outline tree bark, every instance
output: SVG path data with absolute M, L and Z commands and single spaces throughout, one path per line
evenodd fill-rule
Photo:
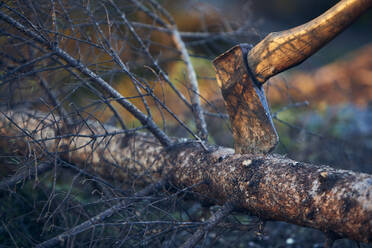
M 137 183 L 145 185 L 161 179 L 166 179 L 177 187 L 189 187 L 200 200 L 221 205 L 227 202 L 233 202 L 236 210 L 249 212 L 266 220 L 278 220 L 318 229 L 324 232 L 364 242 L 372 242 L 372 176 L 367 174 L 332 168 L 328 166 L 298 162 L 279 155 L 265 155 L 235 154 L 231 148 L 209 146 L 209 151 L 205 151 L 198 143 L 192 141 L 165 148 L 152 136 L 140 132 L 128 134 L 112 127 L 103 127 L 95 123 L 89 123 L 89 128 L 85 125 L 76 129 L 77 135 L 58 136 L 58 120 L 44 115 L 21 112 L 8 112 L 0 114 L 0 135 L 7 138 L 0 138 L 0 145 L 18 153 L 27 153 L 31 150 L 46 156 L 57 152 L 64 159 L 74 163 L 84 169 L 88 169 L 102 176 L 119 180 L 124 183 L 134 174 L 142 180 Z

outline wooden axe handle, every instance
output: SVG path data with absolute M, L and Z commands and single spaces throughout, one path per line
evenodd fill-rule
M 274 32 L 269 34 L 250 51 L 248 55 L 248 64 L 258 82 L 263 83 L 271 77 L 281 72 L 302 62 L 313 54 L 348 26 L 359 16 L 365 11 L 372 6 L 372 0 L 341 0 L 340 2 L 318 17 L 300 26 L 287 30 L 279 32 Z

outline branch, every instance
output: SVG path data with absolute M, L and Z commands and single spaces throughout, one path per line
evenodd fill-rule
M 164 15 L 171 25 L 172 37 L 177 49 L 179 50 L 184 61 L 186 65 L 187 70 L 187 74 L 191 88 L 192 93 L 191 94 L 192 111 L 194 116 L 195 122 L 198 132 L 198 136 L 203 140 L 207 140 L 208 136 L 207 126 L 206 123 L 200 101 L 200 94 L 198 84 L 197 77 L 188 52 L 184 42 L 182 39 L 175 22 L 170 14 L 159 4 L 152 0 L 148 1 L 158 10 L 159 10 L 162 15 Z
M 145 126 L 158 138 L 161 143 L 165 146 L 169 147 L 172 143 L 169 137 L 157 126 L 153 120 L 141 112 L 137 107 L 127 100 L 117 91 L 112 87 L 103 79 L 98 75 L 96 74 L 85 65 L 57 46 L 44 39 L 44 38 L 26 27 L 11 17 L 0 11 L 0 19 L 6 22 L 18 30 L 22 32 L 39 43 L 43 45 L 49 50 L 54 52 L 56 56 L 62 59 L 68 64 L 86 76 L 92 81 L 99 85 L 108 94 L 113 98 L 117 99 L 117 102 L 130 112 L 134 116 Z
M 241 36 L 248 37 L 247 39 L 255 40 L 259 38 L 258 34 L 254 32 L 253 27 L 251 32 L 247 32 L 244 28 L 239 27 L 238 29 L 231 31 L 223 32 L 225 31 L 217 32 L 194 32 L 178 31 L 182 39 L 204 39 L 211 40 L 220 39 L 237 36 Z M 173 28 L 168 28 L 160 27 L 155 25 L 143 23 L 139 22 L 131 21 L 131 25 L 136 28 L 139 28 L 154 31 L 170 34 L 174 33 L 173 32 Z M 75 26 L 82 27 L 88 27 L 94 24 L 90 23 L 80 23 Z M 118 25 L 124 24 L 125 25 L 127 24 L 123 21 L 114 20 L 110 23 Z M 107 21 L 98 21 L 98 24 L 102 25 L 107 24 Z M 70 36 L 65 36 L 71 39 L 74 38 Z M 54 32 L 49 30 L 52 34 Z M 60 36 L 64 34 L 59 33 Z
M 57 112 L 61 117 L 65 123 L 66 123 L 68 128 L 72 126 L 73 125 L 72 120 L 68 117 L 68 113 L 56 96 L 49 87 L 49 85 L 45 80 L 44 78 L 40 77 L 40 81 L 39 82 L 41 87 L 46 93 L 48 97 L 51 102 L 53 107 L 57 110 Z
M 36 166 L 32 166 L 30 163 L 25 169 L 24 167 L 21 172 L 17 173 L 11 177 L 0 182 L 0 190 L 8 190 L 13 187 L 19 183 L 24 182 L 29 179 L 36 178 L 40 175 L 48 171 L 53 168 L 53 164 L 51 163 L 41 163 Z M 27 168 L 28 166 L 31 168 Z
M 198 135 L 200 136 L 202 140 L 207 140 L 208 136 L 207 126 L 206 123 L 200 101 L 200 94 L 196 74 L 186 47 L 176 27 L 173 30 L 173 36 L 172 36 L 177 48 L 181 53 L 181 55 L 186 65 L 187 70 L 187 74 L 191 88 L 191 96 L 192 108 L 196 125 L 198 131 Z
M 108 132 L 114 132 L 115 128 L 103 128 L 97 124 L 89 123 L 90 130 L 85 127 L 81 129 L 79 135 L 55 140 L 60 145 L 56 146 L 51 138 L 46 142 L 45 147 L 55 152 L 60 152 L 60 156 L 84 168 L 93 171 L 103 177 L 111 177 L 125 183 L 131 175 L 140 176 L 143 184 L 153 183 L 162 179 L 166 179 L 177 187 L 189 187 L 201 200 L 222 205 L 230 201 L 238 211 L 249 212 L 265 220 L 278 220 L 318 229 L 326 233 L 334 233 L 342 237 L 364 242 L 372 242 L 372 176 L 367 174 L 332 168 L 328 166 L 302 163 L 277 155 L 234 154 L 232 149 L 221 147 L 210 147 L 210 152 L 206 151 L 193 141 L 165 148 L 152 137 L 138 132 L 132 135 L 118 134 L 112 137 L 98 136 L 88 145 L 94 139 L 88 137 L 92 129 L 97 134 L 104 134 Z M 47 137 L 57 137 L 57 130 L 49 123 L 54 121 L 50 118 L 43 118 L 43 126 L 38 119 L 26 113 L 8 112 L 9 119 L 0 115 L 0 135 L 9 137 L 1 140 L 0 145 L 5 146 L 10 142 L 19 151 L 24 151 L 28 144 L 32 146 L 34 142 L 41 142 Z M 30 142 L 30 138 L 23 133 L 31 134 L 36 141 Z M 111 169 L 110 164 L 116 164 L 115 168 Z
M 112 6 L 113 6 L 120 16 L 123 22 L 128 28 L 130 32 L 135 39 L 140 45 L 142 49 L 142 50 L 145 54 L 150 60 L 151 62 L 155 67 L 159 74 L 164 80 L 184 103 L 184 104 L 192 110 L 192 105 L 188 102 L 186 98 L 175 86 L 170 80 L 168 76 L 162 69 L 159 65 L 159 64 L 158 60 L 154 58 L 152 54 L 149 52 L 149 48 L 145 45 L 143 41 L 140 37 L 135 30 L 133 25 L 132 24 L 127 18 L 124 12 L 122 12 L 118 6 L 113 2 L 115 1 L 111 1 Z M 156 101 L 156 98 L 153 94 L 152 96 Z M 166 109 L 169 112 L 166 107 L 162 105 L 162 107 Z M 160 100 L 158 102 L 161 104 Z M 151 93 L 151 91 L 147 93 Z M 192 131 L 191 134 L 193 135 Z
M 104 211 L 84 222 L 57 236 L 42 243 L 36 246 L 38 248 L 43 248 L 54 247 L 59 244 L 62 243 L 62 244 L 68 239 L 95 226 L 114 214 L 123 209 L 127 208 L 130 204 L 134 202 L 134 200 L 130 200 L 126 201 L 122 201 L 119 203 Z M 146 196 L 161 189 L 165 185 L 165 181 L 159 181 L 158 183 L 152 184 L 140 191 L 135 194 L 133 199 L 140 197 Z
M 212 217 L 205 222 L 204 221 L 204 225 L 195 232 L 181 247 L 182 248 L 190 248 L 195 247 L 195 246 L 200 240 L 206 232 L 210 231 L 212 229 L 222 221 L 224 217 L 226 217 L 233 210 L 233 206 L 234 205 L 229 202 L 228 202 L 222 206 L 216 213 L 211 216 Z

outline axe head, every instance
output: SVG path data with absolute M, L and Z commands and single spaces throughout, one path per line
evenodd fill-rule
M 230 118 L 235 144 L 235 149 L 236 153 L 247 154 L 264 154 L 273 150 L 278 142 L 278 136 L 273 123 L 269 110 L 264 91 L 262 85 L 254 77 L 248 66 L 247 56 L 249 51 L 252 47 L 247 44 L 241 44 L 232 48 L 223 54 L 216 58 L 213 62 L 216 70 L 217 80 L 222 92 L 227 110 Z

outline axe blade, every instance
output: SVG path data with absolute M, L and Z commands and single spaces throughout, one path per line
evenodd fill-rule
M 277 144 L 279 139 L 270 114 L 264 91 L 261 84 L 259 84 L 248 67 L 247 54 L 252 47 L 247 44 L 241 44 L 234 47 L 218 57 L 213 62 L 216 70 L 217 80 L 222 92 L 227 110 L 230 118 L 235 144 L 235 149 L 236 153 L 247 154 L 265 154 L 272 151 Z

